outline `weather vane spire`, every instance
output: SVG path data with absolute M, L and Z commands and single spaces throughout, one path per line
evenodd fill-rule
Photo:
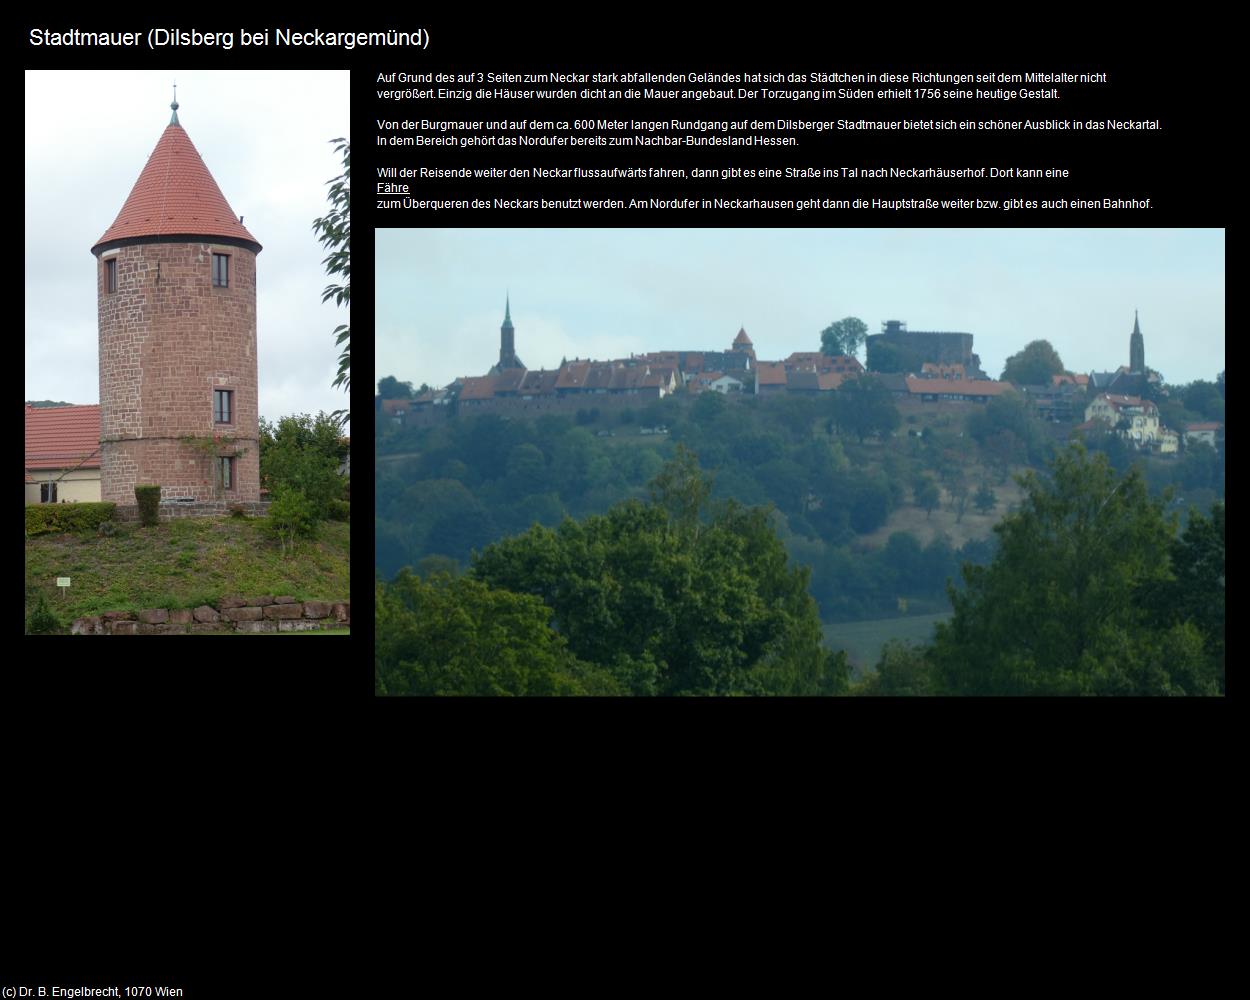
M 177 114 L 177 111 L 179 107 L 176 96 L 176 82 L 173 84 L 174 96 L 170 106 L 173 112 L 171 117 L 170 124 L 173 125 L 180 125 Z

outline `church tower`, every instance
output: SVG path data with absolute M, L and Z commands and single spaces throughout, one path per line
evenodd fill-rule
M 1146 375 L 1147 371 L 1144 360 L 1144 340 L 1139 327 L 1136 310 L 1135 311 L 1135 322 L 1130 341 L 1130 373 Z
M 114 222 L 91 249 L 97 260 L 102 489 L 102 501 L 133 506 L 135 484 L 161 485 L 163 500 L 176 497 L 215 502 L 208 511 L 233 503 L 259 501 L 256 258 L 262 247 L 234 213 L 178 119 L 176 96 L 171 118 Z
M 509 369 L 524 368 L 523 364 L 516 354 L 514 344 L 514 329 L 510 316 L 510 296 L 506 298 L 505 318 L 501 328 L 500 360 L 494 370 L 500 372 Z

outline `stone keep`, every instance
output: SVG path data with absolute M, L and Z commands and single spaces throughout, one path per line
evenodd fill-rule
M 101 426 L 102 501 L 133 506 L 135 484 L 160 484 L 163 497 L 252 502 L 259 500 L 256 257 L 262 248 L 233 211 L 178 120 L 176 99 L 171 119 L 114 222 L 91 249 L 97 260 Z M 205 441 L 215 435 L 229 440 L 213 454 L 182 439 L 191 437 Z M 221 485 L 221 459 L 246 448 L 231 462 L 229 487 Z

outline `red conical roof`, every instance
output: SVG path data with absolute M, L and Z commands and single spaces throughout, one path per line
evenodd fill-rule
M 735 346 L 742 345 L 751 346 L 752 342 L 746 333 L 744 328 L 741 328 L 733 343 Z
M 239 221 L 189 138 L 179 124 L 171 123 L 163 133 L 115 221 L 93 247 L 92 252 L 97 253 L 110 243 L 147 237 L 169 237 L 177 235 L 217 237 L 249 243 L 256 253 L 262 248 L 252 235 Z

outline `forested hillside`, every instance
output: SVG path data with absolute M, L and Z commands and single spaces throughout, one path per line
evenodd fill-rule
M 991 528 L 1019 495 L 1011 473 L 1041 467 L 1070 434 L 1070 427 L 1042 422 L 1014 393 L 981 404 L 900 405 L 866 379 L 863 390 L 777 398 L 669 397 L 633 411 L 506 419 L 495 415 L 455 417 L 433 427 L 401 428 L 378 422 L 376 567 L 382 579 L 391 579 L 401 568 L 466 567 L 473 551 L 537 525 L 555 527 L 565 518 L 601 514 L 622 500 L 645 498 L 647 484 L 682 443 L 712 477 L 712 496 L 748 505 L 772 505 L 771 520 L 791 557 L 811 570 L 810 589 L 824 621 L 848 621 L 949 610 L 945 587 L 963 562 L 986 564 L 995 550 Z M 1144 461 L 1146 480 L 1156 495 L 1169 483 L 1183 489 L 1182 511 L 1192 502 L 1204 510 L 1223 492 L 1223 452 L 1195 447 L 1176 459 Z M 1091 441 L 1090 448 L 1105 450 L 1117 472 L 1138 460 L 1117 438 L 1104 434 Z

